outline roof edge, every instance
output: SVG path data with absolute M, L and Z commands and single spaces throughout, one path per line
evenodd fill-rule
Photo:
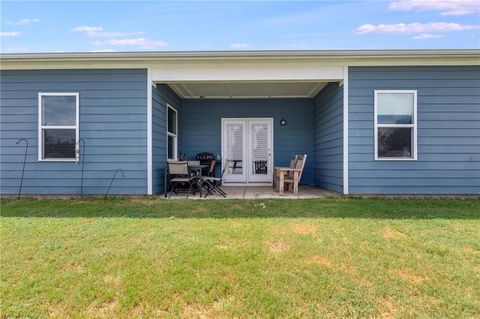
M 160 60 L 185 60 L 236 59 L 276 59 L 280 58 L 305 59 L 340 58 L 365 58 L 422 57 L 437 57 L 441 58 L 454 57 L 480 57 L 480 49 L 429 49 L 425 50 L 291 50 L 235 51 L 162 51 L 122 52 L 82 52 L 60 53 L 0 53 L 0 60 L 11 61 L 17 60 L 26 61 L 44 60 L 61 61 L 70 61 L 74 60 L 78 61 L 127 60 L 137 61 Z

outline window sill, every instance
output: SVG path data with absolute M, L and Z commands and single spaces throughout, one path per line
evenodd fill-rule
M 375 161 L 415 161 L 418 159 L 414 158 L 375 158 Z
M 76 159 L 69 159 L 71 158 L 63 159 L 59 158 L 57 159 L 40 159 L 37 161 L 42 162 L 78 162 L 78 159 L 74 158 Z

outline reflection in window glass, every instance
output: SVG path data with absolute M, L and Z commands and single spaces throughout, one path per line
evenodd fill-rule
M 168 159 L 176 160 L 175 147 L 175 141 L 176 137 L 169 135 L 168 138 L 167 149 L 168 147 Z
M 76 126 L 76 96 L 42 96 L 42 125 L 47 126 Z
M 43 129 L 44 158 L 49 159 L 58 159 L 75 158 L 76 154 L 75 153 L 76 142 L 75 129 Z
M 226 129 L 226 137 L 228 141 L 227 145 L 228 145 L 226 152 L 228 163 L 228 173 L 234 175 L 243 175 L 243 160 L 244 128 L 244 124 L 231 124 L 227 124 Z
M 377 96 L 377 113 L 378 117 L 377 120 L 379 124 L 412 124 L 414 119 L 413 120 L 414 106 L 414 95 L 411 93 L 378 93 Z
M 167 159 L 172 160 L 177 160 L 177 114 L 176 110 L 169 106 L 167 108 L 167 137 L 168 135 L 167 142 Z
M 412 128 L 394 128 L 380 127 L 378 130 L 378 156 L 381 157 L 407 157 L 407 158 L 412 156 Z
M 177 114 L 173 109 L 169 108 L 168 109 L 168 132 L 176 135 L 177 133 L 177 126 L 176 128 L 177 122 Z

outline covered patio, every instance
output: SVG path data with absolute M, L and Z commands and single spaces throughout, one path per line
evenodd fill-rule
M 175 67 L 182 68 L 182 72 L 158 73 L 152 69 L 153 169 L 153 193 L 163 193 L 168 187 L 163 174 L 169 161 L 198 161 L 198 154 L 208 154 L 216 160 L 214 175 L 221 178 L 229 198 L 318 198 L 334 192 L 343 193 L 343 123 L 344 69 L 306 64 L 294 67 L 260 63 L 246 67 L 244 63 L 239 63 L 238 69 L 229 64 L 228 68 L 220 63 L 210 67 L 207 74 L 203 69 L 186 69 L 184 65 Z M 279 194 L 273 190 L 274 167 L 289 167 L 293 155 L 306 155 L 307 159 L 301 176 L 299 194 Z

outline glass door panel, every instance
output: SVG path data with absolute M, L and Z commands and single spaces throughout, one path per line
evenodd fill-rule
M 271 182 L 272 172 L 272 124 L 270 120 L 250 120 L 248 124 L 249 146 L 248 145 L 249 155 L 249 171 L 248 182 Z
M 246 149 L 246 122 L 238 120 L 224 120 L 223 127 L 223 148 L 224 152 L 223 157 L 224 165 L 227 164 L 227 168 L 224 177 L 226 182 L 246 182 L 245 160 L 246 156 L 245 147 Z

